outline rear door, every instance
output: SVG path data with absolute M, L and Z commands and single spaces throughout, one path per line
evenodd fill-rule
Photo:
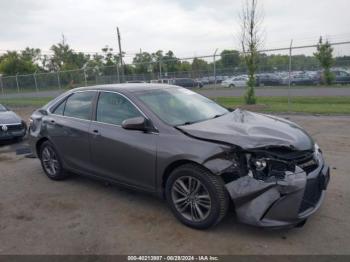
M 96 106 L 95 121 L 92 122 L 90 129 L 91 159 L 93 166 L 95 172 L 113 180 L 143 188 L 150 191 L 155 191 L 156 149 L 156 140 L 158 136 L 156 133 L 149 133 L 141 131 L 124 129 L 121 125 L 124 120 L 145 115 L 125 96 L 121 94 L 113 92 L 105 92 L 101 91 Z
M 71 95 L 54 109 L 52 113 L 45 119 L 47 128 L 50 139 L 54 144 L 60 155 L 67 166 L 73 169 L 89 171 L 90 168 L 89 132 L 91 122 L 93 103 L 95 96 L 98 92 L 92 91 L 75 92 Z

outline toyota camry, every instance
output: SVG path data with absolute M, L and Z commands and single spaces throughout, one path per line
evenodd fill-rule
M 238 109 L 228 110 L 209 99 L 189 90 L 176 86 L 161 84 L 136 83 L 86 87 L 68 91 L 34 112 L 30 120 L 30 141 L 33 151 L 39 158 L 44 171 L 51 180 L 62 180 L 72 173 L 81 174 L 153 193 L 165 199 L 176 218 L 184 224 L 194 228 L 207 228 L 220 222 L 229 210 L 236 213 L 238 221 L 252 225 L 267 227 L 291 227 L 303 225 L 308 217 L 317 211 L 323 201 L 329 178 L 329 167 L 324 161 L 321 149 L 308 134 L 298 125 L 282 118 Z

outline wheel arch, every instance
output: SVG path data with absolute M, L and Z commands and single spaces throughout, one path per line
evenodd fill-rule
M 165 187 L 167 180 L 172 172 L 173 171 L 177 168 L 183 165 L 188 164 L 193 164 L 201 167 L 207 169 L 206 167 L 194 161 L 186 159 L 180 159 L 182 160 L 177 160 L 169 164 L 165 169 L 162 175 L 161 179 L 161 194 L 164 199 L 165 197 Z
M 40 148 L 43 143 L 47 141 L 51 141 L 46 137 L 43 137 L 41 138 L 37 141 L 35 145 L 36 154 L 39 158 L 40 156 Z

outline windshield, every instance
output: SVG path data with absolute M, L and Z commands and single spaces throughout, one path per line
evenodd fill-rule
M 4 112 L 8 110 L 4 107 L 4 106 L 0 104 L 0 112 Z
M 138 98 L 144 102 L 155 114 L 165 122 L 173 126 L 190 124 L 218 117 L 229 112 L 228 110 L 222 107 L 211 100 L 187 89 L 181 88 L 166 88 L 164 89 L 159 89 L 136 94 Z

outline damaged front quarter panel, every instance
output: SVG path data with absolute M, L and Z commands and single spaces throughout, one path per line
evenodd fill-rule
M 311 182 L 318 182 L 318 178 L 321 174 L 324 167 L 323 159 L 321 154 L 314 154 L 311 152 L 294 152 L 286 154 L 295 157 L 295 153 L 299 155 L 306 155 L 315 159 L 315 163 L 314 172 L 308 173 L 295 163 L 297 161 L 288 161 L 279 158 L 275 158 L 276 154 L 271 153 L 271 149 L 259 150 L 243 153 L 247 159 L 245 163 L 241 161 L 235 170 L 241 169 L 240 175 L 231 173 L 233 179 L 226 181 L 226 187 L 234 204 L 238 220 L 245 223 L 257 226 L 272 227 L 279 227 L 292 226 L 301 222 L 315 211 L 309 211 L 307 216 L 301 216 L 301 208 L 307 186 L 308 180 L 314 180 Z M 303 160 L 309 163 L 314 163 L 307 160 Z M 315 202 L 319 202 L 318 198 Z M 262 164 L 264 160 L 266 163 Z
M 251 225 L 269 227 L 287 227 L 302 224 L 306 218 L 316 211 L 322 202 L 325 189 L 329 180 L 329 168 L 323 161 L 322 153 L 309 135 L 299 126 L 286 120 L 270 116 L 239 110 L 233 112 L 212 120 L 179 127 L 178 129 L 188 136 L 200 140 L 211 142 L 222 145 L 221 153 L 215 154 L 201 163 L 213 173 L 222 177 L 228 192 L 234 204 L 238 220 Z

